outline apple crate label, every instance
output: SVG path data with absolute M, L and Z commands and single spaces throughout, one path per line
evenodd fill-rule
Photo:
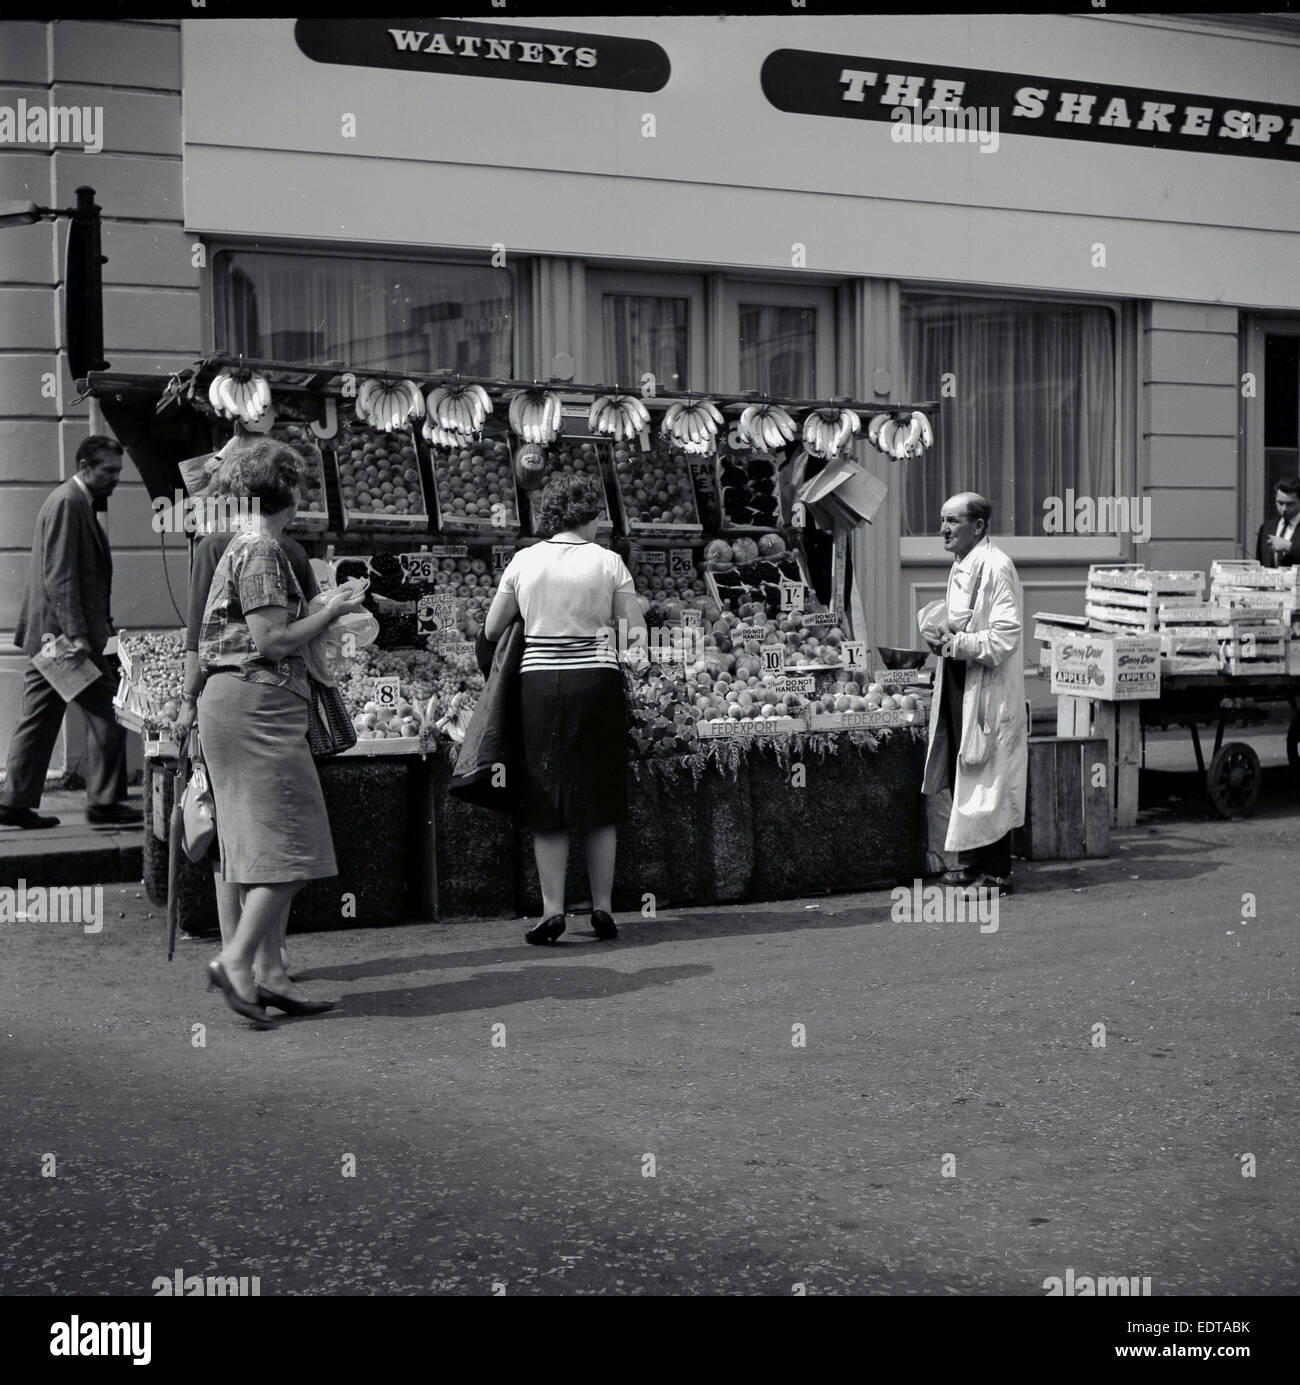
M 854 669 L 864 669 L 866 664 L 866 650 L 865 643 L 860 641 L 845 641 L 841 643 L 842 661 L 844 666 Z
M 491 571 L 494 576 L 500 574 L 509 563 L 514 555 L 514 548 L 510 545 L 493 545 L 491 551 Z
M 398 707 L 401 701 L 400 692 L 400 680 L 396 678 L 380 678 L 375 680 L 375 690 L 374 701 L 382 708 L 389 709 Z
M 686 549 L 675 549 L 670 551 L 669 558 L 669 575 L 674 577 L 689 576 L 694 576 L 694 566 L 692 550 Z
M 785 668 L 785 650 L 783 646 L 762 648 L 760 654 L 762 661 L 762 670 L 765 674 L 770 673 L 783 676 Z
M 702 624 L 702 611 L 697 609 L 691 609 L 687 608 L 682 611 L 681 625 L 685 628 L 699 628 Z
M 802 611 L 806 589 L 802 582 L 796 582 L 783 578 L 780 583 L 780 609 L 785 612 Z
M 433 633 L 456 625 L 459 615 L 459 601 L 455 598 L 444 596 L 427 596 L 421 598 L 417 607 L 417 619 L 419 631 L 426 634 Z

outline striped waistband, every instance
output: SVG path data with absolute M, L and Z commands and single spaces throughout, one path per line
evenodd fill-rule
M 520 671 L 618 668 L 617 656 L 612 642 L 597 636 L 526 636 Z

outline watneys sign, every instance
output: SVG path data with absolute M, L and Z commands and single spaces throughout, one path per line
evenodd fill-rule
M 490 77 L 646 92 L 659 91 L 667 82 L 671 71 L 668 55 L 659 45 L 646 40 L 445 19 L 408 20 L 394 28 L 391 21 L 342 19 L 298 19 L 294 37 L 301 51 L 312 61 L 447 75 Z
M 946 110 L 985 113 L 988 126 L 1004 135 L 1025 135 L 1295 161 L 1300 160 L 1300 108 L 1258 102 L 969 69 L 786 49 L 772 52 L 762 65 L 761 82 L 764 94 L 776 108 L 790 113 L 888 122 L 898 120 L 906 107 L 928 119 Z

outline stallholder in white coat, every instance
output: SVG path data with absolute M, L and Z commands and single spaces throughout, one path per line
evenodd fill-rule
M 922 789 L 927 796 L 950 789 L 953 797 L 944 850 L 960 853 L 961 868 L 944 876 L 944 884 L 978 884 L 1010 892 L 1011 832 L 1024 823 L 1028 760 L 1028 737 L 1023 678 L 1023 605 L 1020 581 L 1012 560 L 987 538 L 990 502 L 974 492 L 953 496 L 943 507 L 940 531 L 954 562 L 949 576 L 946 602 L 928 606 L 917 621 L 928 645 L 940 658 Z

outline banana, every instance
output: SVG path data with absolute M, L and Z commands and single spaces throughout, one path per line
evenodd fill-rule
M 212 377 L 208 392 L 209 404 L 218 415 L 224 416 L 224 410 L 219 396 L 220 371 Z
M 234 391 L 235 381 L 230 374 L 223 372 L 219 390 L 222 401 L 228 416 L 233 419 L 242 417 Z
M 867 440 L 873 447 L 880 447 L 879 436 L 882 428 L 888 416 L 884 414 L 877 414 L 870 420 L 867 431 Z
M 880 426 L 877 428 L 875 444 L 881 452 L 887 455 L 891 455 L 892 436 L 897 426 L 893 419 L 887 415 L 881 417 L 879 421 Z
M 371 416 L 371 408 L 374 397 L 380 387 L 380 382 L 373 377 L 364 380 L 358 391 L 354 405 L 357 418 L 364 423 L 369 424 Z
M 934 442 L 934 436 L 931 424 L 926 415 L 916 410 L 912 416 L 920 421 L 920 436 L 922 444 L 926 448 L 932 447 Z

